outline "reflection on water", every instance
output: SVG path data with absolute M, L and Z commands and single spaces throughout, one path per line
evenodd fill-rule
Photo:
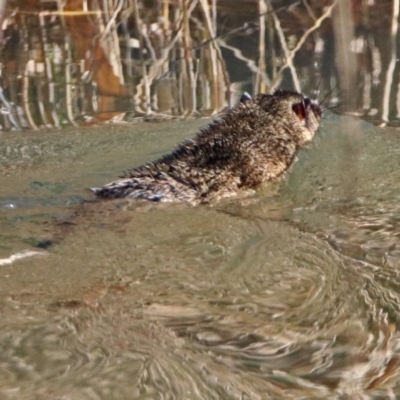
M 14 0 L 0 11 L 2 45 L 0 95 L 0 125 L 4 129 L 60 127 L 66 124 L 91 124 L 97 121 L 116 121 L 144 118 L 154 120 L 214 113 L 237 102 L 244 90 L 254 93 L 271 91 L 279 86 L 298 90 L 325 99 L 325 105 L 342 104 L 342 111 L 356 113 L 376 123 L 397 124 L 400 113 L 398 97 L 398 22 L 399 6 L 397 0 L 363 1 L 248 1 L 244 2 L 227 0 L 181 2 L 169 0 L 151 1 L 124 0 L 113 2 Z
M 106 181 L 127 166 L 136 165 L 171 148 L 173 144 L 195 132 L 204 121 L 172 122 L 121 127 L 73 130 L 67 135 L 53 132 L 6 137 L 0 148 L 5 167 L 0 193 L 1 260 L 12 260 L 0 266 L 0 395 L 5 399 L 82 398 L 250 399 L 327 398 L 338 399 L 371 398 L 395 398 L 399 396 L 400 265 L 398 235 L 398 199 L 400 195 L 398 159 L 400 143 L 396 130 L 380 129 L 354 119 L 326 115 L 323 128 L 308 150 L 303 151 L 285 183 L 266 188 L 253 197 L 222 202 L 213 207 L 190 207 L 125 201 L 81 202 L 91 196 L 83 188 Z M 41 254 L 30 257 L 10 259 L 11 254 L 22 254 L 23 249 Z M 18 142 L 24 141 L 29 157 L 23 157 Z M 81 199 L 79 204 L 68 202 L 75 196 Z M 14 208 L 3 206 L 13 202 Z

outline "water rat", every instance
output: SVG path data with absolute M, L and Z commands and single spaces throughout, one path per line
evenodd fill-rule
M 255 188 L 265 182 L 277 181 L 293 163 L 298 149 L 311 141 L 319 125 L 323 112 L 317 103 L 296 92 L 279 90 L 271 94 L 259 94 L 253 97 L 247 94 L 243 95 L 239 104 L 214 121 L 201 131 L 194 139 L 183 142 L 171 153 L 164 156 L 157 160 L 130 170 L 118 179 L 100 188 L 91 189 L 100 198 L 138 198 L 152 201 L 173 202 L 182 202 L 192 205 L 211 202 L 222 198 L 236 195 L 240 192 Z

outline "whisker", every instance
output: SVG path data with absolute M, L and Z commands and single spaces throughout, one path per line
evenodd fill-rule
M 319 103 L 320 106 L 323 105 L 323 104 L 328 97 L 329 99 L 329 97 L 337 87 L 337 84 L 335 87 L 331 88 L 332 89 L 328 91 L 328 92 Z
M 332 88 L 323 98 L 318 104 L 321 106 L 322 106 L 325 100 L 332 94 L 333 90 Z
M 335 104 L 337 105 L 333 105 L 328 107 L 323 107 L 322 109 L 323 113 L 325 111 L 331 110 L 337 108 L 339 108 L 343 105 L 339 104 Z

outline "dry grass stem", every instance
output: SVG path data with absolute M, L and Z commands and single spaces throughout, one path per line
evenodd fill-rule
M 333 8 L 337 5 L 338 0 L 334 0 L 332 4 L 326 8 L 325 12 L 315 21 L 314 25 L 305 32 L 298 42 L 294 49 L 290 51 L 285 63 L 278 72 L 278 77 L 280 77 L 284 69 L 288 68 L 291 64 L 298 50 L 301 49 L 309 35 L 320 27 L 323 21 L 331 16 Z M 279 78 L 276 78 L 272 85 L 272 88 L 276 88 Z

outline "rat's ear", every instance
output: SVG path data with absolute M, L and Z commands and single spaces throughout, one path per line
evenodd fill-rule
M 305 121 L 307 114 L 307 110 L 310 106 L 311 103 L 309 99 L 307 98 L 305 99 L 304 99 L 300 102 L 296 104 L 293 105 L 292 108 L 295 113 L 301 122 Z
M 240 99 L 240 103 L 245 103 L 247 101 L 252 100 L 252 98 L 248 92 L 244 92 L 241 97 Z

